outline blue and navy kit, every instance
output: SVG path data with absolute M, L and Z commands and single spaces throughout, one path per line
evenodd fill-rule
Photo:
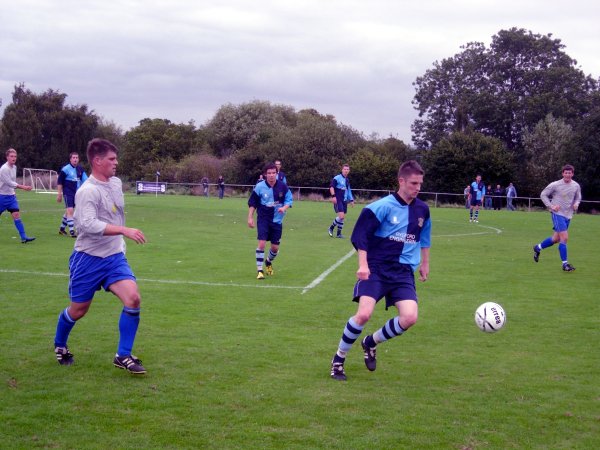
M 334 187 L 334 194 L 338 202 L 350 202 L 354 201 L 348 178 L 343 176 L 341 173 L 331 179 L 330 187 Z
M 76 166 L 73 166 L 69 163 L 64 166 L 61 170 L 58 177 L 58 184 L 63 186 L 63 195 L 68 196 L 74 196 L 77 190 L 86 179 L 87 181 L 87 175 L 84 170 L 80 165 Z
M 259 221 L 266 220 L 271 222 L 281 224 L 286 213 L 278 213 L 278 209 L 286 205 L 292 206 L 293 202 L 293 198 L 291 192 L 286 184 L 277 180 L 272 188 L 265 179 L 256 185 L 248 201 L 248 207 L 254 207 L 257 211 Z
M 486 192 L 485 184 L 483 182 L 477 183 L 476 181 L 472 181 L 470 189 L 471 189 L 471 198 L 475 200 L 481 201 Z
M 405 273 L 408 266 L 414 272 L 420 263 L 421 255 L 421 248 L 429 248 L 431 244 L 431 222 L 429 206 L 418 198 L 407 204 L 397 193 L 393 193 L 365 207 L 362 211 L 354 228 L 351 238 L 352 243 L 357 250 L 363 250 L 367 252 L 367 260 L 371 273 L 375 274 L 384 279 L 393 280 Z
M 285 173 L 283 171 L 279 171 L 278 173 L 277 171 L 277 180 L 281 182 L 282 182 L 287 185 L 287 181 Z

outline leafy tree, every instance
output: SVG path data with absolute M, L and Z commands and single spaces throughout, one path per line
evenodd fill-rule
M 109 140 L 111 142 L 118 148 L 121 149 L 123 145 L 124 141 L 124 133 L 121 127 L 113 121 L 100 117 L 97 128 L 95 133 L 95 137 Z
M 367 148 L 363 148 L 354 153 L 348 162 L 351 168 L 351 172 L 349 176 L 351 180 L 353 188 L 381 190 L 396 190 L 397 186 L 397 175 L 400 163 L 394 158 L 388 155 L 377 153 L 371 149 Z
M 265 142 L 279 130 L 283 127 L 294 126 L 296 119 L 296 114 L 292 106 L 274 105 L 267 101 L 256 100 L 239 105 L 227 104 L 218 109 L 215 115 L 204 127 L 210 144 L 215 150 L 218 156 L 226 157 L 248 146 Z
M 437 63 L 414 82 L 416 93 L 413 102 L 420 116 L 412 125 L 414 142 L 421 148 L 429 148 L 454 131 L 473 130 L 502 140 L 506 147 L 521 157 L 522 139 L 525 130 L 529 130 L 550 113 L 572 125 L 591 108 L 591 95 L 597 88 L 596 81 L 576 67 L 577 62 L 568 56 L 563 50 L 565 46 L 550 34 L 544 36 L 522 29 L 513 28 L 499 31 L 493 38 L 489 50 L 481 43 L 468 43 L 461 53 Z
M 575 168 L 575 179 L 582 185 L 582 193 L 584 200 L 600 200 L 600 107 L 596 107 L 592 113 L 583 119 L 581 123 L 574 133 L 574 143 L 572 152 L 570 156 L 572 163 Z
M 472 181 L 477 174 L 481 174 L 484 183 L 500 184 L 505 186 L 512 181 L 513 173 L 513 157 L 500 140 L 474 132 L 456 132 L 438 142 L 432 149 L 425 154 L 423 164 L 426 173 L 424 190 L 436 192 L 462 193 L 466 185 Z
M 132 178 L 139 179 L 147 177 L 153 178 L 156 171 L 171 164 L 192 153 L 199 152 L 201 143 L 198 139 L 198 133 L 193 122 L 186 124 L 175 124 L 166 119 L 151 119 L 147 118 L 140 121 L 139 125 L 133 128 L 125 134 L 123 147 L 120 159 L 122 166 L 120 172 Z M 165 181 L 173 181 L 164 177 Z
M 77 151 L 84 154 L 88 141 L 93 138 L 98 125 L 98 117 L 92 112 L 88 111 L 87 105 L 65 105 L 67 95 L 50 89 L 41 94 L 36 94 L 26 88 L 23 83 L 15 86 L 12 98 L 13 102 L 6 107 L 2 121 L 1 144 L 3 148 L 14 147 L 19 153 L 19 166 L 46 169 L 57 169 L 63 166 L 68 159 L 68 154 L 72 151 Z
M 520 192 L 524 195 L 538 196 L 542 189 L 550 182 L 555 180 L 560 172 L 560 168 L 569 161 L 569 154 L 572 147 L 573 134 L 572 127 L 562 119 L 556 119 L 552 114 L 548 114 L 544 119 L 539 122 L 532 131 L 525 131 L 523 139 L 526 157 L 525 170 L 520 180 Z
M 282 160 L 289 184 L 300 186 L 327 186 L 332 175 L 338 172 L 342 164 L 348 162 L 353 153 L 363 146 L 365 141 L 361 134 L 350 127 L 337 123 L 334 117 L 329 115 L 322 115 L 313 110 L 303 110 L 298 113 L 296 126 L 292 127 L 281 128 L 271 139 L 257 146 L 256 150 L 264 162 L 278 158 Z

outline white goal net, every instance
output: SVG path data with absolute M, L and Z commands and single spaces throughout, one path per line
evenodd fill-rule
M 25 185 L 32 186 L 33 190 L 37 192 L 56 193 L 57 191 L 57 187 L 58 175 L 56 171 L 52 170 L 43 169 L 23 168 L 23 184 Z

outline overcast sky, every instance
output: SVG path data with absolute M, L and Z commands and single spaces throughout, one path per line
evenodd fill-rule
M 11 100 L 15 84 L 22 82 L 37 94 L 50 88 L 68 94 L 67 104 L 87 104 L 92 111 L 128 130 L 144 118 L 168 118 L 171 122 L 205 124 L 222 104 L 238 104 L 258 99 L 291 106 L 298 110 L 310 107 L 366 134 L 378 133 L 381 138 L 391 135 L 411 143 L 410 127 L 417 115 L 411 103 L 415 91 L 412 83 L 436 62 L 461 52 L 461 45 L 475 41 L 490 45 L 492 36 L 502 29 L 517 27 L 561 39 L 567 54 L 577 60 L 581 70 L 597 79 L 600 75 L 600 3 L 586 0 L 512 0 L 496 1 L 474 0 L 253 0 L 116 0 L 0 0 L 0 115 Z

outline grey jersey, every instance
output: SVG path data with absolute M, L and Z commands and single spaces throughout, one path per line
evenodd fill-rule
M 560 180 L 550 183 L 542 192 L 540 196 L 544 204 L 549 208 L 555 205 L 557 205 L 561 208 L 555 213 L 569 219 L 571 219 L 573 215 L 573 205 L 581 203 L 581 189 L 579 184 L 573 180 L 567 184 L 562 178 Z
M 76 192 L 75 201 L 77 206 L 74 213 L 74 219 L 78 234 L 74 249 L 97 257 L 105 257 L 125 251 L 125 241 L 121 235 L 111 236 L 105 236 L 104 232 L 107 224 L 119 226 L 125 226 L 124 205 L 124 198 L 121 179 L 112 176 L 107 183 L 100 181 L 91 175 Z
M 7 162 L 0 167 L 0 195 L 15 195 L 15 187 L 17 186 L 16 179 L 16 173 L 17 169 L 15 164 L 11 168 Z

